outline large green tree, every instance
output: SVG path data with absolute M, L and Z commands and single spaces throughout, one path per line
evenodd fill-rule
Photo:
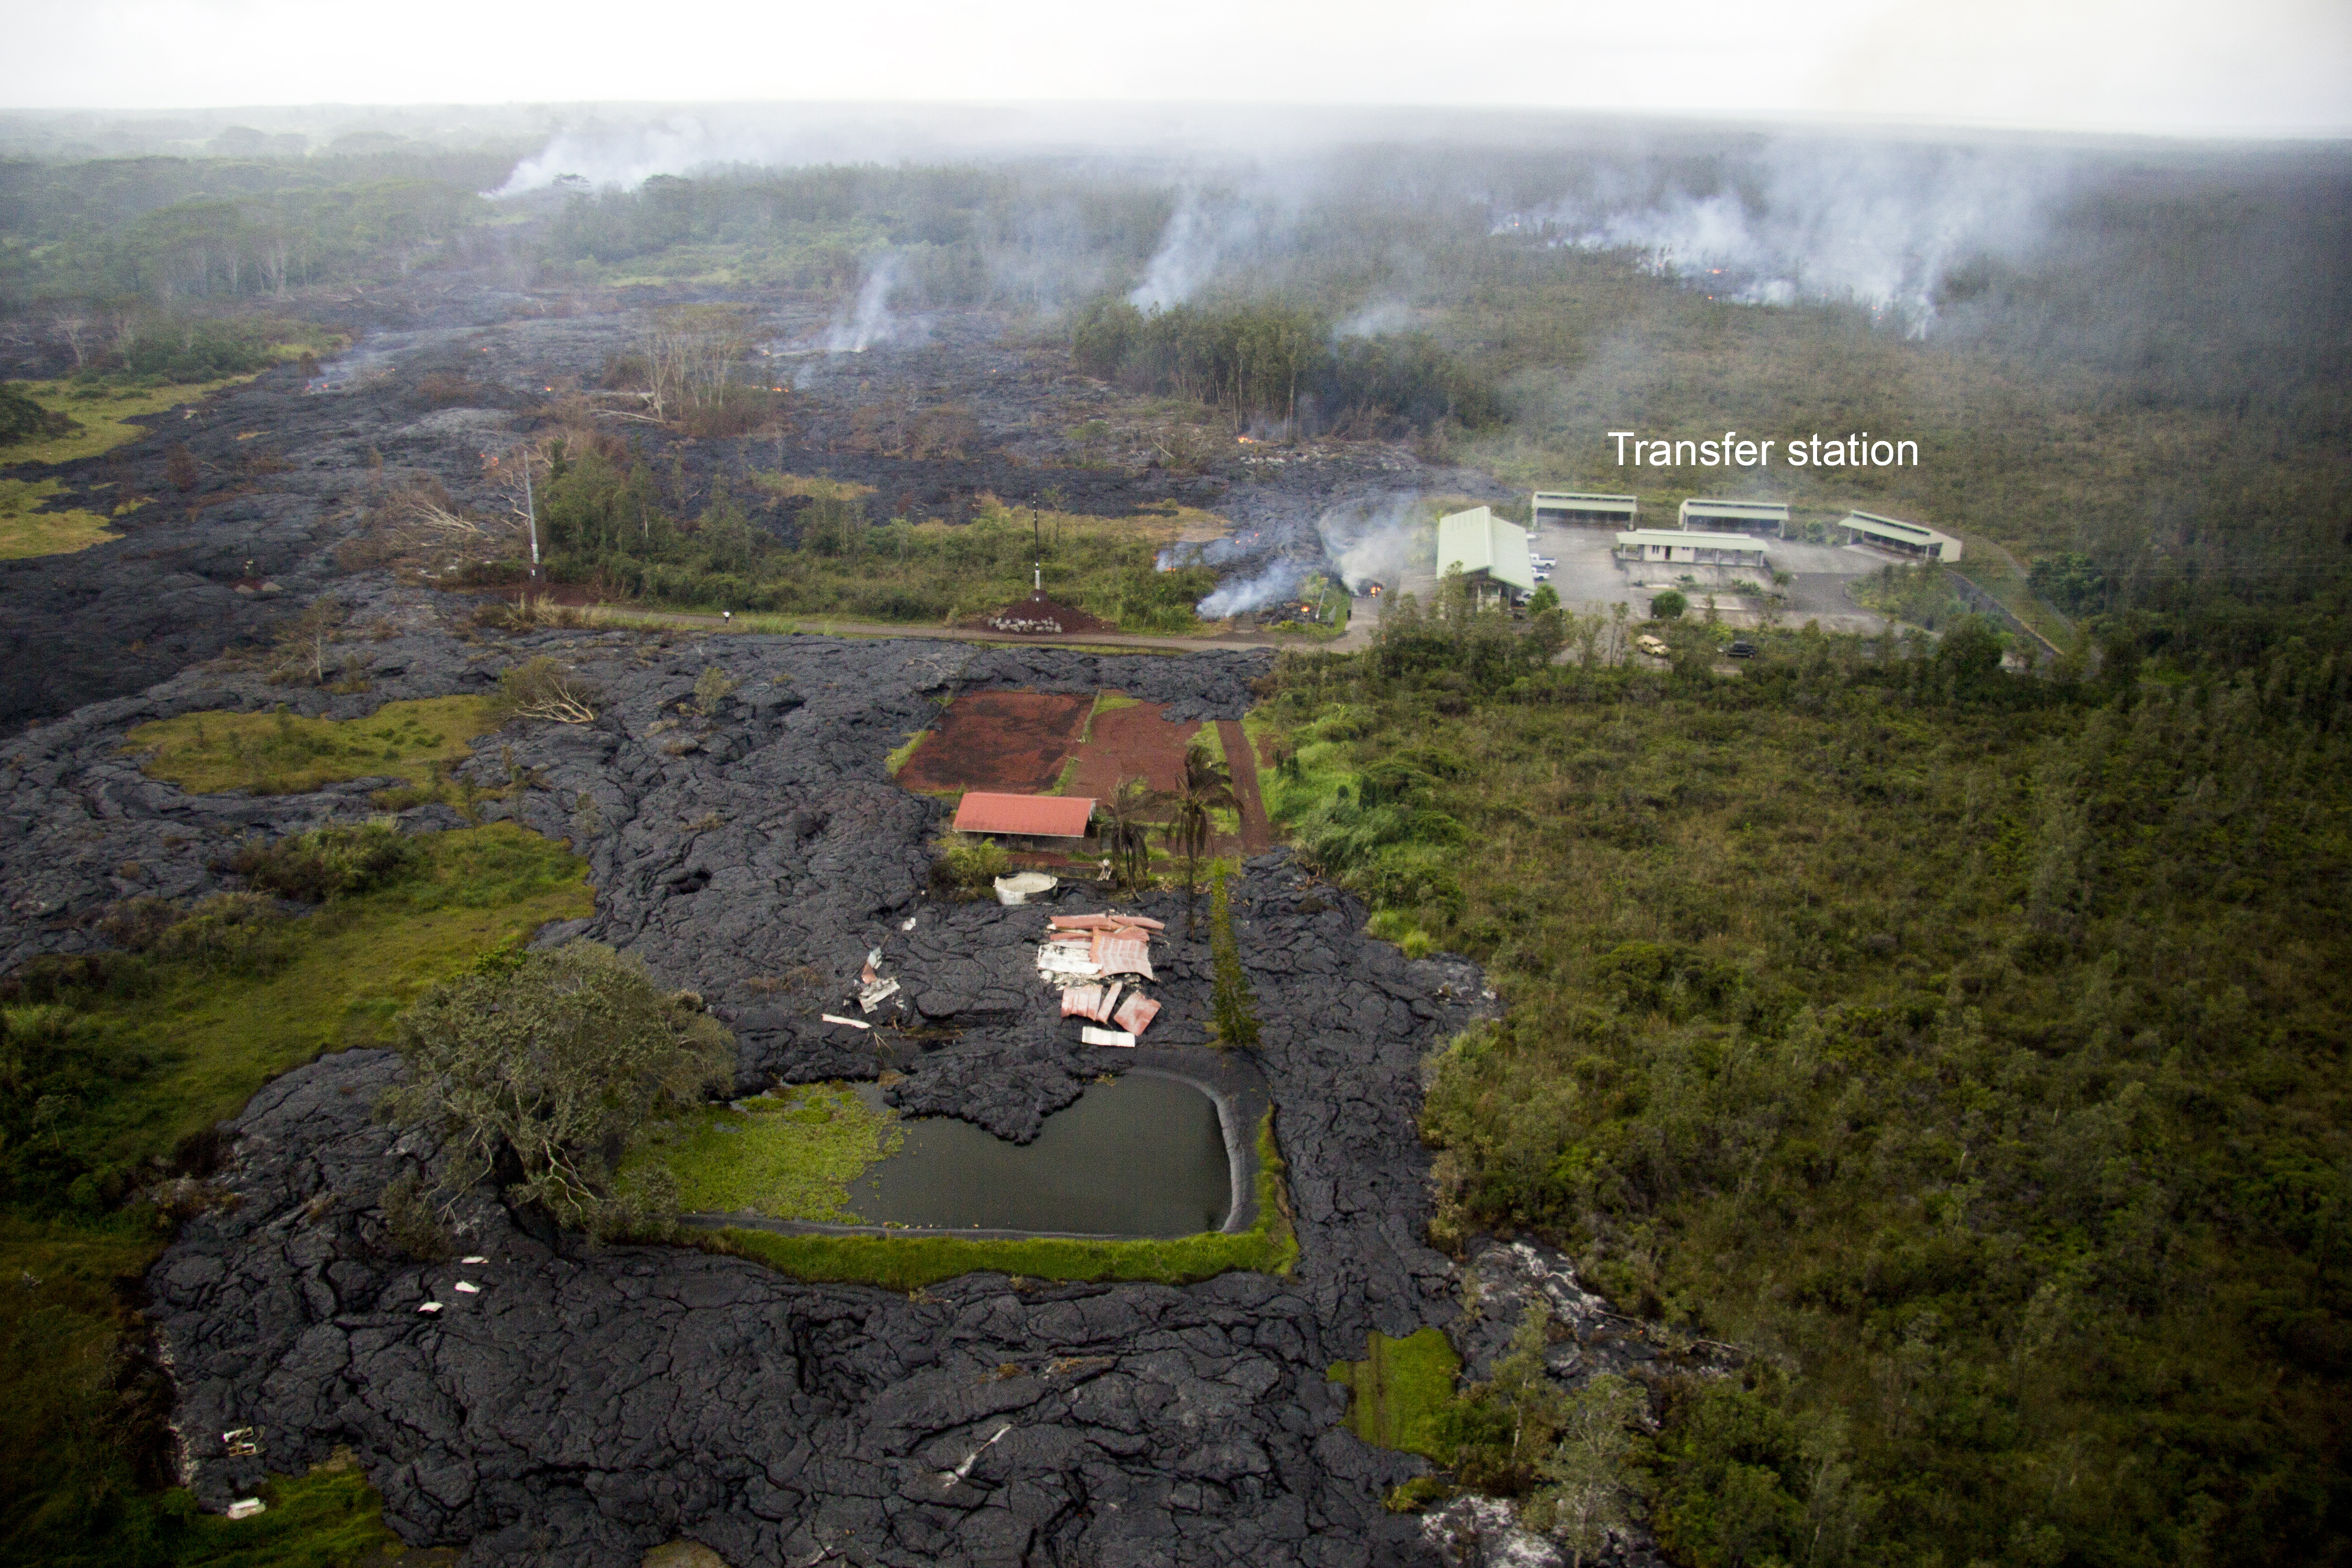
M 663 994 L 635 958 L 577 941 L 560 949 L 489 963 L 482 972 L 432 988 L 400 1019 L 396 1045 L 411 1068 L 408 1081 L 384 1098 L 384 1114 L 394 1121 L 432 1122 L 445 1133 L 447 1156 L 436 1185 L 450 1197 L 496 1171 L 509 1153 L 520 1170 L 510 1196 L 543 1205 L 563 1223 L 601 1227 L 635 1218 L 641 1203 L 615 1191 L 614 1176 L 625 1151 L 648 1120 L 685 1106 L 728 1078 L 733 1060 L 731 1036 L 688 998 Z

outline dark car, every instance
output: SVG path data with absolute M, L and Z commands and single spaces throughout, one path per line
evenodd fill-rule
M 1748 658 L 1755 656 L 1756 648 L 1752 644 L 1745 640 L 1736 640 L 1721 650 L 1725 656 L 1735 658 Z

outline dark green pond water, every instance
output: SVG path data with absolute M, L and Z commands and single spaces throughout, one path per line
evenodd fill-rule
M 868 1223 L 940 1227 L 1048 1231 L 1135 1237 L 1175 1237 L 1218 1230 L 1231 1207 L 1231 1173 L 1216 1106 L 1209 1095 L 1179 1079 L 1129 1072 L 1110 1084 L 1091 1084 L 1078 1101 L 1046 1119 L 1036 1141 L 1018 1147 L 968 1123 L 946 1118 L 913 1118 L 901 1123 L 905 1141 L 901 1152 L 870 1168 L 850 1189 L 852 1208 Z

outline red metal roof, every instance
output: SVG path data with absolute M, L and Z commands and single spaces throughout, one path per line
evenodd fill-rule
M 953 826 L 958 831 L 1080 838 L 1087 837 L 1090 819 L 1097 803 L 1093 797 L 1066 797 L 971 792 L 962 796 Z

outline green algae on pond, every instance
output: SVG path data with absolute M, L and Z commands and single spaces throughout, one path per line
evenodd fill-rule
M 677 1204 L 683 1212 L 753 1213 L 779 1219 L 860 1224 L 849 1208 L 848 1184 L 873 1164 L 896 1152 L 902 1140 L 894 1114 L 841 1083 L 790 1086 L 733 1103 L 709 1106 L 656 1129 L 632 1155 L 624 1169 L 624 1181 L 665 1166 L 677 1184 Z
M 1150 1237 L 1182 1237 L 1217 1231 L 1232 1211 L 1233 1174 L 1217 1103 L 1189 1080 L 1139 1072 L 1089 1087 L 1077 1102 L 1045 1119 L 1036 1141 L 1017 1146 L 969 1123 L 940 1117 L 901 1119 L 884 1103 L 877 1086 L 803 1085 L 700 1110 L 656 1130 L 630 1158 L 624 1178 L 642 1180 L 662 1167 L 677 1184 L 676 1205 L 682 1213 L 753 1215 L 774 1220 L 900 1227 Z

